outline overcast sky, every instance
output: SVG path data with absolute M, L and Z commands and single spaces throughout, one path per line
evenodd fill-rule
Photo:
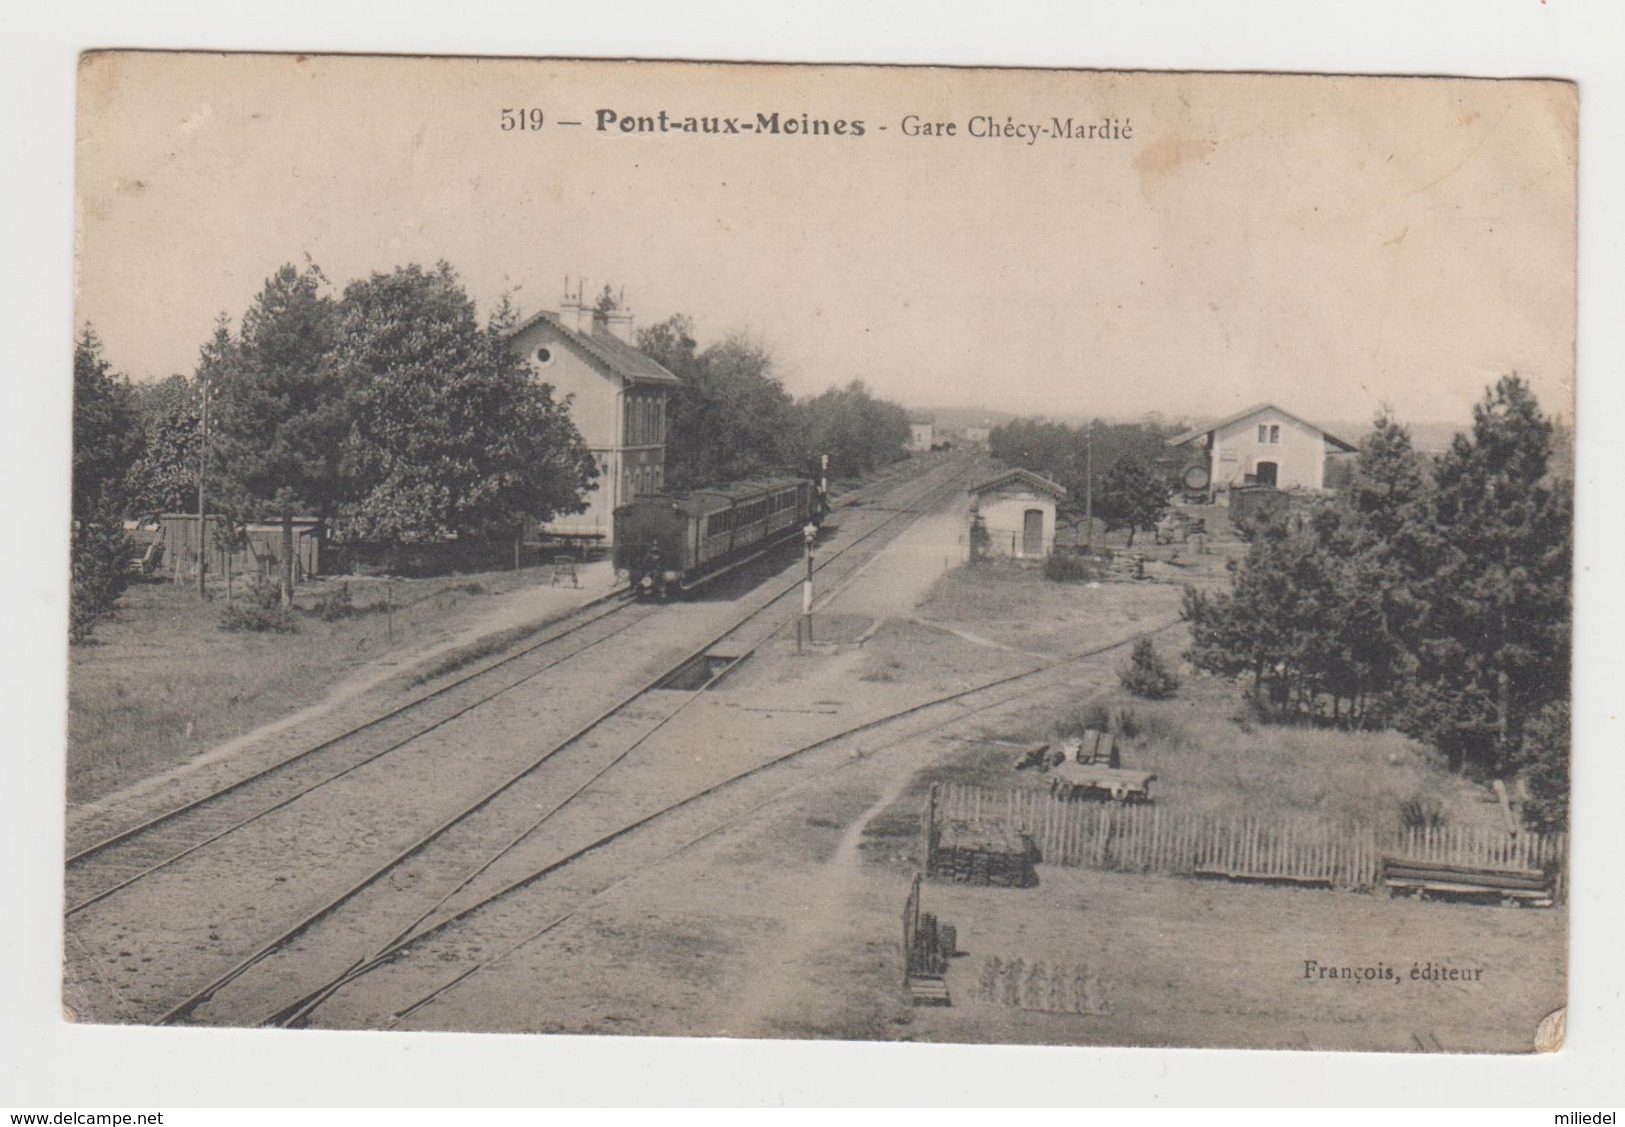
M 1569 415 L 1573 379 L 1575 102 L 1572 87 L 1559 83 L 837 68 L 782 68 L 223 56 L 93 56 L 81 70 L 79 315 L 101 333 L 110 361 L 139 380 L 190 371 L 219 311 L 237 318 L 278 264 L 312 258 L 336 284 L 409 262 L 451 261 L 484 311 L 508 287 L 526 311 L 555 307 L 566 275 L 623 287 L 641 325 L 681 311 L 695 318 L 702 343 L 743 330 L 770 346 L 787 387 L 800 395 L 857 377 L 910 406 L 983 406 L 1022 413 L 1216 416 L 1264 399 L 1324 421 L 1368 418 L 1385 401 L 1410 421 L 1461 421 L 1497 374 L 1522 371 L 1549 410 Z M 808 118 L 864 122 L 864 136 L 626 134 L 595 129 L 599 109 L 634 115 Z M 1129 139 L 972 138 L 972 117 L 1129 124 Z M 501 108 L 542 110 L 541 130 L 500 130 Z M 906 137 L 908 115 L 955 124 L 954 137 Z

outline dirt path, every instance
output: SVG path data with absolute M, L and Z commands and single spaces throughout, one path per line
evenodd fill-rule
M 842 937 L 848 913 L 842 907 L 849 891 L 859 877 L 862 860 L 859 847 L 870 819 L 896 802 L 911 779 L 916 765 L 898 756 L 886 756 L 876 767 L 884 766 L 884 791 L 845 828 L 833 855 L 805 885 L 805 897 L 796 908 L 796 915 L 786 922 L 790 930 L 786 938 L 739 973 L 750 984 L 742 992 L 742 1005 L 726 1024 L 743 1035 L 768 1035 L 776 1017 L 794 1017 L 792 1003 L 809 978 L 809 963 L 822 951 Z

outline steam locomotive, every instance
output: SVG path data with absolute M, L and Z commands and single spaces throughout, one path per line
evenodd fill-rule
M 693 590 L 759 556 L 776 545 L 800 537 L 809 525 L 815 529 L 821 524 L 825 508 L 823 495 L 810 479 L 780 478 L 733 483 L 680 495 L 652 494 L 641 496 L 614 511 L 614 560 L 616 568 L 629 573 L 633 593 L 640 598 L 665 598 Z

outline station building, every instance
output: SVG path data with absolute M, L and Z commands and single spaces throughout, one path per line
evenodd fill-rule
M 1167 445 L 1207 463 L 1209 484 L 1215 503 L 1226 504 L 1230 490 L 1250 486 L 1267 486 L 1282 490 L 1323 491 L 1328 456 L 1357 452 L 1358 447 L 1281 408 L 1265 402 L 1208 425 L 1189 430 L 1168 440 Z
M 680 383 L 676 376 L 635 347 L 633 313 L 623 308 L 599 315 L 578 292 L 565 297 L 557 311 L 541 311 L 525 319 L 509 333 L 510 346 L 525 360 L 536 380 L 550 384 L 559 400 L 568 398 L 570 415 L 598 466 L 597 488 L 588 494 L 589 507 L 581 514 L 562 514 L 539 529 L 546 534 L 604 546 L 613 545 L 613 511 L 637 495 L 662 491 L 665 485 L 668 394 Z

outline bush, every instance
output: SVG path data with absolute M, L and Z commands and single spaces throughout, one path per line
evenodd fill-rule
M 1525 795 L 1521 810 L 1524 823 L 1538 832 L 1566 831 L 1569 822 L 1571 707 L 1567 700 L 1560 700 L 1547 705 L 1525 729 L 1521 747 L 1512 762 L 1524 785 Z
M 231 632 L 250 632 L 295 633 L 298 628 L 296 619 L 290 610 L 277 605 L 268 607 L 250 602 L 225 607 L 219 619 L 219 628 Z
M 279 583 L 256 578 L 249 581 L 242 589 L 241 598 L 247 605 L 264 610 L 271 610 L 279 608 L 281 604 L 281 593 Z
M 70 641 L 78 644 L 88 640 L 97 622 L 111 613 L 114 605 L 129 583 L 128 560 L 128 543 L 120 520 L 109 518 L 77 522 L 71 533 Z
M 351 617 L 357 612 L 352 600 L 349 583 L 341 583 L 322 593 L 312 608 L 312 613 L 322 621 L 332 622 Z
M 1077 738 L 1089 731 L 1108 731 L 1113 729 L 1113 717 L 1111 709 L 1101 701 L 1088 701 L 1071 708 L 1056 721 L 1054 728 L 1055 735 L 1061 739 Z
M 1149 638 L 1142 638 L 1135 644 L 1129 663 L 1118 670 L 1119 681 L 1123 688 L 1135 696 L 1145 699 L 1164 699 L 1173 695 L 1180 685 L 1180 680 L 1166 664 Z
M 1100 580 L 1106 568 L 1097 560 L 1085 555 L 1056 551 L 1045 560 L 1044 573 L 1048 579 L 1058 582 L 1083 582 Z

